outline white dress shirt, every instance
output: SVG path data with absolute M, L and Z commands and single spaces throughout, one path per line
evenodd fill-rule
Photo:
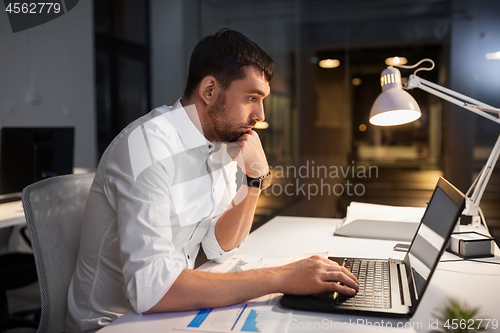
M 192 269 L 201 243 L 208 259 L 222 260 L 238 249 L 226 253 L 220 246 L 215 235 L 215 225 L 218 219 L 230 205 L 237 189 L 236 180 L 237 164 L 228 156 L 225 144 L 213 144 L 202 135 L 194 106 L 183 108 L 179 99 L 173 107 L 159 107 L 132 123 L 117 136 L 102 156 L 88 199 L 82 230 L 79 258 L 68 292 L 68 310 L 67 327 L 70 332 L 94 331 L 109 323 L 125 313 L 132 310 L 140 314 L 150 309 L 164 296 L 184 268 Z

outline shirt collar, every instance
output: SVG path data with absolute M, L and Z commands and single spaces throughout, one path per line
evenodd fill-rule
M 178 99 L 172 107 L 169 107 L 171 112 L 167 113 L 171 122 L 178 132 L 181 139 L 187 148 L 188 149 L 206 147 L 207 154 L 211 152 L 215 149 L 215 145 L 205 138 L 202 132 L 201 124 L 199 120 L 195 105 L 190 105 L 183 107 L 181 103 L 181 99 Z M 191 116 L 192 118 L 188 115 L 188 111 Z M 195 125 L 196 122 L 198 126 Z

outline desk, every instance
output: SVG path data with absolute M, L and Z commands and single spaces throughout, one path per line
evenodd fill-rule
M 316 313 L 301 311 L 294 311 L 288 333 L 299 332 L 323 332 L 336 329 L 321 327 L 325 320 L 329 323 L 347 323 L 362 319 L 369 321 L 372 325 L 390 322 L 395 327 L 399 324 L 406 325 L 407 329 L 400 329 L 404 332 L 429 332 L 429 321 L 435 319 L 433 314 L 451 297 L 466 301 L 468 305 L 482 307 L 478 318 L 500 319 L 499 309 L 500 305 L 500 265 L 496 265 L 473 262 L 440 262 L 416 313 L 411 320 L 368 317 L 359 317 L 348 315 Z M 353 256 L 369 258 L 389 258 L 402 259 L 405 253 L 393 251 L 394 241 L 347 238 L 332 236 L 336 227 L 343 220 L 337 219 L 287 217 L 276 217 L 251 234 L 247 242 L 237 253 L 247 255 L 286 255 L 327 252 L 331 255 L 342 256 Z M 173 328 L 186 313 L 169 313 L 146 315 L 141 316 L 133 313 L 128 313 L 98 332 L 100 333 L 173 332 L 183 332 Z M 371 331 L 370 326 L 352 326 L 344 330 L 351 332 L 364 332 Z M 496 247 L 495 257 L 484 259 L 485 261 L 500 262 L 500 250 Z M 459 258 L 449 253 L 444 253 L 442 260 Z M 376 332 L 394 332 L 394 329 L 377 329 Z
M 21 200 L 0 204 L 0 228 L 4 228 L 17 225 L 21 225 L 26 223 L 23 209 Z
M 0 227 L 2 235 L 0 242 L 0 253 L 3 254 L 10 251 L 19 252 L 32 252 L 32 250 L 21 237 L 19 233 L 20 228 L 26 225 L 26 222 L 23 208 L 21 200 L 0 204 Z M 10 227 L 17 227 L 12 230 L 4 229 Z

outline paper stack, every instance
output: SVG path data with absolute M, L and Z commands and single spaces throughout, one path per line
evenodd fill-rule
M 494 242 L 494 237 L 488 236 L 475 232 L 461 232 L 459 233 L 452 234 L 450 242 L 450 250 L 456 254 L 464 258 L 474 258 L 489 257 L 493 256 Z
M 425 211 L 426 207 L 407 207 L 384 205 L 352 202 L 347 209 L 346 217 L 344 221 L 335 231 L 335 235 L 340 236 L 379 239 L 407 241 L 411 241 L 416 231 L 422 217 Z

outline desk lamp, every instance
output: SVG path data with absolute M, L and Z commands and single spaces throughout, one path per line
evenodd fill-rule
M 500 109 L 491 106 L 416 76 L 417 71 L 425 70 L 429 71 L 434 68 L 434 62 L 430 59 L 424 59 L 412 66 L 394 65 L 394 66 L 407 69 L 415 68 L 425 61 L 432 63 L 430 68 L 418 68 L 410 75 L 406 84 L 402 86 L 400 70 L 390 66 L 382 72 L 381 77 L 382 92 L 375 101 L 370 112 L 370 123 L 379 126 L 389 126 L 407 123 L 418 119 L 421 115 L 420 109 L 414 98 L 407 92 L 402 89 L 408 89 L 418 88 L 486 118 L 500 124 Z M 467 192 L 466 197 L 466 205 L 461 218 L 461 224 L 471 224 L 476 227 L 481 224 L 481 220 L 485 223 L 479 204 L 496 163 L 500 154 L 500 135 L 485 165 Z

